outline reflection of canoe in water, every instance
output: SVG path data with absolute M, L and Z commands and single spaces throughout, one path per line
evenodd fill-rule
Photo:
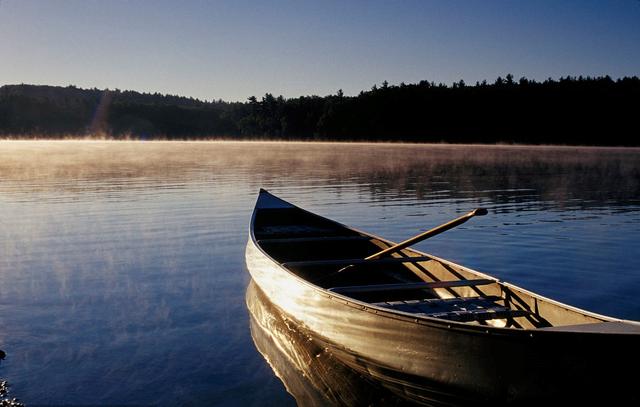
M 363 374 L 362 369 L 352 369 L 341 360 L 356 360 L 358 356 L 341 353 L 339 358 L 320 339 L 315 337 L 313 332 L 305 330 L 278 308 L 272 304 L 252 279 L 246 291 L 246 301 L 250 316 L 251 333 L 255 346 L 268 362 L 274 372 L 281 380 L 289 392 L 300 406 L 396 406 L 413 405 L 410 400 L 418 400 L 425 404 L 440 406 L 477 405 L 470 395 L 465 399 L 462 393 L 447 394 L 447 389 L 436 387 L 426 387 L 424 382 L 416 395 L 413 381 L 404 381 L 400 374 L 396 374 L 393 381 L 380 381 L 370 374 Z
M 599 315 L 556 302 L 446 260 L 407 248 L 377 260 L 360 260 L 394 244 L 386 240 L 358 231 L 301 209 L 262 190 L 252 216 L 251 233 L 246 252 L 247 266 L 254 280 L 270 301 L 304 329 L 312 332 L 346 364 L 391 386 L 400 380 L 413 385 L 411 393 L 419 400 L 420 389 L 437 386 L 453 393 L 476 395 L 476 401 L 519 402 L 550 400 L 636 399 L 633 389 L 636 375 L 626 373 L 626 366 L 635 367 L 640 361 L 640 324 Z
M 257 348 L 284 384 L 287 390 L 300 406 L 323 406 L 402 405 L 403 401 L 391 393 L 340 362 L 320 344 L 311 337 L 308 332 L 304 332 L 292 321 L 268 300 L 262 291 L 251 281 L 247 289 L 246 300 L 251 319 L 251 334 Z

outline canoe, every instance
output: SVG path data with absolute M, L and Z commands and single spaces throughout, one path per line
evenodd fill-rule
M 384 238 L 360 231 L 302 209 L 261 189 L 252 216 L 246 254 L 247 268 L 254 282 L 269 301 L 303 331 L 311 335 L 347 366 L 418 402 L 432 403 L 436 392 L 477 403 L 524 404 L 552 401 L 576 402 L 581 401 L 633 402 L 639 400 L 634 387 L 637 375 L 628 371 L 640 365 L 640 323 L 601 315 L 564 304 L 447 260 L 409 248 L 372 260 L 363 259 L 395 244 Z

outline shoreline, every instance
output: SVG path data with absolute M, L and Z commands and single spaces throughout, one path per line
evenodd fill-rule
M 575 145 L 565 144 L 529 144 L 507 143 L 451 143 L 447 142 L 429 143 L 394 141 L 365 141 L 309 140 L 273 140 L 251 139 L 236 140 L 223 138 L 174 140 L 160 139 L 131 139 L 87 138 L 61 138 L 57 139 L 39 138 L 0 138 L 0 143 L 68 143 L 107 144 L 111 143 L 120 144 L 165 144 L 208 144 L 212 143 L 227 144 L 264 144 L 273 145 L 277 144 L 292 145 L 328 145 L 373 146 L 423 147 L 427 146 L 452 148 L 459 147 L 477 147 L 503 149 L 584 149 L 617 150 L 640 150 L 640 146 Z

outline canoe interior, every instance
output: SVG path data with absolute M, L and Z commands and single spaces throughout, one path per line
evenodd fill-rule
M 362 261 L 368 256 L 390 246 L 390 242 L 355 230 L 292 205 L 262 191 L 254 213 L 252 229 L 257 245 L 275 261 L 294 274 L 320 288 L 395 312 L 467 323 L 519 329 L 539 329 L 586 324 L 596 333 L 601 322 L 623 323 L 618 320 L 600 316 L 566 306 L 488 277 L 474 271 L 407 248 L 389 257 L 372 261 Z M 631 324 L 633 333 L 638 333 L 638 327 Z

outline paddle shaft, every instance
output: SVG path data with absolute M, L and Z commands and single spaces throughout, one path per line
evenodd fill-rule
M 439 234 L 457 226 L 465 222 L 475 216 L 482 216 L 488 213 L 486 209 L 478 208 L 462 216 L 452 220 L 446 223 L 401 242 L 365 258 L 365 260 L 372 260 L 388 254 L 394 253 L 407 247 L 414 244 Z
M 465 222 L 475 216 L 485 216 L 488 212 L 486 209 L 478 208 L 458 218 L 452 220 L 444 224 L 415 236 L 381 251 L 367 257 L 363 260 L 373 260 L 385 255 L 392 254 L 409 246 L 439 234 L 457 226 Z M 356 265 L 350 264 L 330 274 L 320 278 L 316 283 L 319 281 L 325 280 L 345 271 L 351 269 Z

